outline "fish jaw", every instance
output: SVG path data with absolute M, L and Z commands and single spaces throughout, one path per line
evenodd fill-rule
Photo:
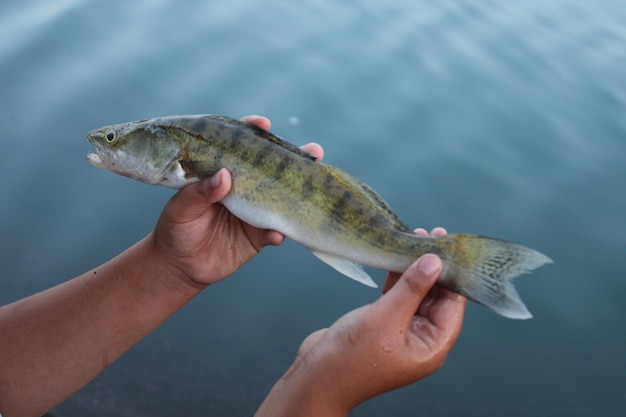
M 88 162 L 97 167 L 106 168 L 106 167 L 102 160 L 98 154 L 94 152 L 90 152 L 87 154 L 87 158 Z
M 93 165 L 97 167 L 108 169 L 107 165 L 101 156 L 104 152 L 104 148 L 100 145 L 101 139 L 97 129 L 88 134 L 87 138 L 94 148 L 94 152 L 88 152 L 87 157 L 88 162 Z
M 170 138 L 164 138 L 161 131 L 144 129 L 140 123 L 129 123 L 99 128 L 89 133 L 88 140 L 94 147 L 94 152 L 87 153 L 87 161 L 93 165 L 142 182 L 178 189 L 199 179 L 187 174 L 180 163 L 180 145 L 174 140 Z M 113 131 L 116 141 L 109 143 L 106 138 Z

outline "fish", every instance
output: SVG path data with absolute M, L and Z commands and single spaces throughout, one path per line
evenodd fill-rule
M 514 278 L 553 261 L 540 252 L 512 242 L 471 234 L 450 234 L 435 237 L 417 235 L 395 214 L 388 203 L 364 182 L 334 166 L 319 162 L 304 150 L 270 132 L 240 120 L 218 115 L 202 114 L 159 117 L 101 127 L 88 133 L 88 140 L 95 149 L 86 156 L 91 164 L 146 183 L 179 189 L 188 184 L 210 177 L 225 167 L 232 177 L 232 189 L 221 202 L 233 215 L 258 228 L 276 230 L 307 248 L 320 259 L 342 274 L 371 287 L 377 286 L 365 270 L 365 266 L 388 271 L 403 272 L 420 256 L 427 253 L 437 254 L 443 260 L 443 269 L 438 280 L 438 284 L 462 295 L 496 313 L 511 319 L 528 319 L 532 317 L 513 284 Z

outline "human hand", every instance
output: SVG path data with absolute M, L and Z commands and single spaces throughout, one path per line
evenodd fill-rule
M 330 327 L 311 334 L 302 344 L 293 365 L 275 386 L 259 410 L 257 416 L 274 415 L 311 416 L 315 415 L 334 416 L 345 416 L 357 405 L 375 396 L 419 380 L 431 374 L 441 366 L 460 333 L 466 300 L 461 296 L 442 288 L 433 286 L 442 270 L 442 261 L 436 255 L 428 254 L 420 258 L 402 274 L 390 274 L 385 287 L 385 294 L 377 301 L 346 314 Z M 437 229 L 431 234 L 436 235 L 446 234 L 444 229 Z M 427 234 L 421 229 L 419 234 Z
M 402 274 L 394 272 L 389 272 L 384 283 L 382 292 L 384 294 L 390 290 L 398 281 Z M 443 236 L 447 234 L 447 229 L 440 227 L 436 227 L 429 233 L 426 229 L 420 228 L 414 230 L 415 233 L 422 236 Z
M 156 254 L 177 274 L 193 286 L 205 286 L 218 281 L 230 275 L 259 252 L 266 245 L 279 245 L 285 237 L 277 231 L 259 229 L 244 222 L 233 215 L 219 203 L 230 191 L 232 183 L 231 177 L 227 169 L 222 169 L 212 177 L 186 186 L 177 192 L 166 205 L 154 231 L 151 235 L 151 246 Z M 245 116 L 242 120 L 268 131 L 272 124 L 267 118 L 259 116 Z M 323 157 L 323 150 L 320 145 L 312 143 L 301 147 L 321 161 Z

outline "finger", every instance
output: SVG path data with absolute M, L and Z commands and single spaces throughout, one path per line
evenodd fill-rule
M 301 147 L 302 149 L 310 154 L 315 157 L 317 162 L 323 161 L 322 160 L 324 156 L 324 151 L 322 147 L 318 144 L 313 142 L 313 143 L 306 144 Z
M 213 204 L 217 203 L 227 195 L 231 188 L 232 182 L 230 174 L 226 169 L 221 169 L 211 177 L 204 180 L 187 185 L 174 195 L 168 204 L 170 211 L 176 214 L 178 221 L 183 222 L 194 219 L 202 215 Z
M 430 309 L 431 307 L 439 297 L 439 290 L 440 288 L 436 285 L 434 285 L 423 300 L 418 309 L 417 314 L 418 315 L 426 317 L 429 315 Z
M 270 245 L 277 246 L 281 244 L 284 240 L 284 236 L 279 232 L 271 230 L 265 229 L 260 229 L 244 223 L 245 232 L 251 243 L 258 253 L 265 247 Z
M 241 118 L 240 120 L 258 127 L 262 129 L 268 131 L 271 127 L 271 121 L 267 118 L 263 116 L 255 115 L 249 115 Z
M 461 331 L 466 300 L 461 296 L 443 288 L 436 287 L 436 292 L 425 317 L 419 314 L 413 317 L 409 328 L 410 340 L 417 343 L 421 351 L 425 346 L 430 353 L 431 358 L 421 370 L 427 375 L 439 369 L 443 364 L 447 356 L 457 339 Z
M 277 231 L 271 230 L 267 230 L 266 235 L 265 243 L 264 246 L 272 245 L 273 246 L 278 246 L 284 241 L 285 237 L 283 234 Z
M 390 272 L 387 276 L 383 288 L 382 293 L 385 294 L 396 284 L 399 279 L 401 275 L 400 273 Z M 418 235 L 423 236 L 427 236 L 429 235 L 425 228 L 418 228 L 413 231 Z
M 437 288 L 437 295 L 425 312 L 424 310 L 425 315 L 433 325 L 442 330 L 443 330 L 442 341 L 449 345 L 453 344 L 460 332 L 462 326 L 464 313 L 466 305 L 466 298 L 458 294 L 443 288 Z
M 200 196 L 204 199 L 204 203 L 212 204 L 221 201 L 230 191 L 232 184 L 232 178 L 228 170 L 224 168 L 222 168 L 211 177 L 203 181 L 198 182 L 197 189 Z
M 431 236 L 443 236 L 447 234 L 447 230 L 445 228 L 441 227 L 435 227 L 430 233 Z
M 391 320 L 401 320 L 408 325 L 420 305 L 437 279 L 443 267 L 442 261 L 438 256 L 431 254 L 427 254 L 421 257 L 404 272 L 398 281 L 377 303 L 381 303 L 381 307 L 389 316 Z

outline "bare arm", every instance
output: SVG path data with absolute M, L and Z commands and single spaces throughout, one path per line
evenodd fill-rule
M 154 231 L 141 241 L 104 265 L 55 287 L 0 308 L 0 414 L 12 417 L 40 415 L 73 394 L 210 284 L 225 278 L 258 253 L 264 246 L 281 244 L 283 237 L 279 232 L 257 229 L 237 219 L 218 203 L 230 190 L 231 180 L 229 173 L 223 169 L 210 179 L 187 186 L 174 195 L 165 208 Z M 243 119 L 269 130 L 269 120 L 261 117 L 249 117 Z M 319 145 L 311 144 L 306 149 L 321 159 L 323 152 Z
M 144 239 L 114 259 L 91 271 L 55 287 L 0 308 L 0 412 L 8 416 L 30 416 L 41 415 L 85 385 L 142 338 L 155 328 L 202 290 L 203 286 L 183 284 L 177 277 L 170 277 L 150 248 L 149 239 Z

